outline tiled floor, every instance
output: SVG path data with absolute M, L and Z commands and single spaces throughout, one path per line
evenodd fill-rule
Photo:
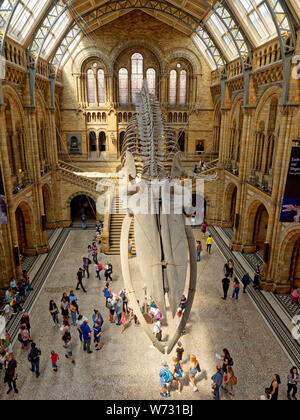
M 170 364 L 172 355 L 164 357 L 156 350 L 150 348 L 150 342 L 139 326 L 130 325 L 122 335 L 118 326 L 109 323 L 102 291 L 104 281 L 99 282 L 93 274 L 89 280 L 84 280 L 89 293 L 78 292 L 80 311 L 90 319 L 94 308 L 99 308 L 105 319 L 103 334 L 103 350 L 90 355 L 83 353 L 76 330 L 72 327 L 76 365 L 74 366 L 65 358 L 59 331 L 53 325 L 48 310 L 49 301 L 53 298 L 58 304 L 64 291 L 68 292 L 76 287 L 76 272 L 81 262 L 81 258 L 92 236 L 92 232 L 72 231 L 31 313 L 32 337 L 42 349 L 41 366 L 41 375 L 38 380 L 31 374 L 25 352 L 20 349 L 20 345 L 17 341 L 14 351 L 19 365 L 18 395 L 6 396 L 6 388 L 0 376 L 0 394 L 2 399 L 28 399 L 32 400 L 51 399 L 107 399 L 111 400 L 134 399 L 158 399 L 160 390 L 158 374 L 161 360 L 166 359 Z M 255 308 L 246 295 L 241 295 L 238 302 L 231 299 L 225 302 L 221 298 L 221 283 L 224 261 L 217 248 L 213 246 L 213 251 L 211 257 L 204 251 L 199 266 L 197 292 L 190 320 L 187 326 L 187 334 L 181 338 L 185 349 L 184 360 L 184 367 L 187 372 L 189 355 L 193 352 L 198 357 L 202 370 L 197 379 L 199 392 L 195 393 L 189 385 L 186 373 L 183 380 L 184 388 L 180 396 L 172 390 L 172 399 L 211 399 L 211 377 L 215 372 L 217 361 L 215 355 L 225 347 L 230 349 L 235 362 L 234 369 L 238 380 L 236 399 L 253 399 L 261 395 L 265 387 L 270 385 L 273 375 L 278 372 L 283 379 L 280 391 L 280 399 L 286 399 L 286 377 L 291 366 L 285 354 Z M 119 257 L 103 257 L 102 262 L 111 261 L 114 267 L 112 290 L 118 293 L 123 286 L 120 270 Z M 51 368 L 49 357 L 52 348 L 60 354 L 59 371 L 55 374 Z M 131 268 L 137 290 L 140 289 L 140 273 L 134 258 L 131 262 Z M 195 235 L 199 235 L 200 231 L 195 231 Z M 231 398 L 223 394 L 224 399 Z M 169 332 L 164 329 L 164 336 Z

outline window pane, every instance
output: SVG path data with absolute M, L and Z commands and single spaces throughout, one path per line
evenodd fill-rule
M 148 87 L 150 94 L 156 95 L 156 73 L 154 69 L 152 68 L 151 68 L 147 70 L 147 74 L 146 75 L 147 79 Z
M 170 105 L 176 105 L 176 101 L 177 79 L 177 74 L 176 70 L 172 70 L 170 73 L 170 77 L 169 96 L 169 101 Z
M 93 70 L 89 69 L 87 73 L 87 77 L 88 95 L 88 103 L 91 104 L 95 104 L 95 79 L 94 75 Z
M 119 100 L 120 104 L 128 104 L 128 73 L 127 69 L 123 68 L 119 70 Z
M 141 91 L 143 83 L 143 57 L 141 54 L 137 53 L 133 55 L 131 59 L 132 67 L 131 83 L 132 85 L 132 101 L 133 105 L 135 102 L 137 92 L 138 93 Z
M 105 82 L 104 71 L 101 69 L 99 69 L 97 74 L 98 90 L 98 100 L 99 104 L 105 104 Z
M 187 72 L 184 70 L 183 69 L 180 73 L 180 85 L 179 100 L 179 104 L 181 105 L 185 105 L 186 103 L 186 96 L 187 78 Z

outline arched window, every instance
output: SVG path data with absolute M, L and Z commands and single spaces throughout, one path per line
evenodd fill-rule
M 177 93 L 177 74 L 176 70 L 171 70 L 170 74 L 169 93 L 169 104 L 172 105 L 176 105 Z
M 119 70 L 119 101 L 121 105 L 128 104 L 128 73 L 127 69 L 123 68 Z
M 106 152 L 106 133 L 104 132 L 100 132 L 99 137 L 99 148 L 101 152 Z
M 180 73 L 180 83 L 179 100 L 179 104 L 181 105 L 185 105 L 186 103 L 186 96 L 187 78 L 187 74 L 186 70 L 182 70 Z
M 132 69 L 131 74 L 132 99 L 132 102 L 134 105 L 135 101 L 137 92 L 138 93 L 141 91 L 143 83 L 143 57 L 140 53 L 136 53 L 132 55 L 131 60 Z
M 89 69 L 87 72 L 87 81 L 88 99 L 88 103 L 91 104 L 95 104 L 95 80 L 94 73 L 92 69 Z
M 98 103 L 101 104 L 105 104 L 105 83 L 104 70 L 100 69 L 99 69 L 97 73 L 98 94 Z
M 146 73 L 147 83 L 148 83 L 148 87 L 150 94 L 156 95 L 156 72 L 153 68 L 149 68 Z

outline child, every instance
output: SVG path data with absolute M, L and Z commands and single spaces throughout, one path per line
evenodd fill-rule
M 94 344 L 95 342 L 96 351 L 102 350 L 101 349 L 102 347 L 100 343 L 101 335 L 102 334 L 101 330 L 101 326 L 99 322 L 97 320 L 93 328 L 94 336 Z
M 183 355 L 184 351 L 184 348 L 182 347 L 182 343 L 179 341 L 177 345 L 178 345 L 177 349 L 176 350 L 177 358 L 180 363 L 182 360 Z
M 122 326 L 121 331 L 122 334 L 125 330 L 126 326 L 126 316 L 124 312 L 122 313 L 121 322 Z
M 51 352 L 51 356 L 50 356 L 52 364 L 53 371 L 56 372 L 57 372 L 58 366 L 57 367 L 57 362 L 59 358 L 58 354 L 53 350 Z
M 71 359 L 73 364 L 75 364 L 75 362 L 72 352 L 72 344 L 70 336 L 66 341 L 66 345 L 67 353 L 66 352 L 65 356 L 68 360 L 69 358 Z

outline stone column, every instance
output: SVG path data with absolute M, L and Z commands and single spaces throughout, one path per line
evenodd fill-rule
M 7 234 L 8 243 L 7 243 L 9 250 L 8 254 L 10 258 L 10 264 L 12 268 L 12 273 L 16 279 L 22 278 L 22 271 L 21 266 L 17 267 L 15 266 L 13 248 L 15 246 L 19 246 L 15 214 L 14 207 L 13 209 L 14 204 L 13 187 L 11 181 L 10 167 L 8 155 L 6 129 L 5 110 L 5 106 L 1 104 L 0 109 L 0 154 L 4 187 L 7 204 L 8 217 L 9 225 L 3 228 Z M 7 279 L 7 283 L 10 281 Z

